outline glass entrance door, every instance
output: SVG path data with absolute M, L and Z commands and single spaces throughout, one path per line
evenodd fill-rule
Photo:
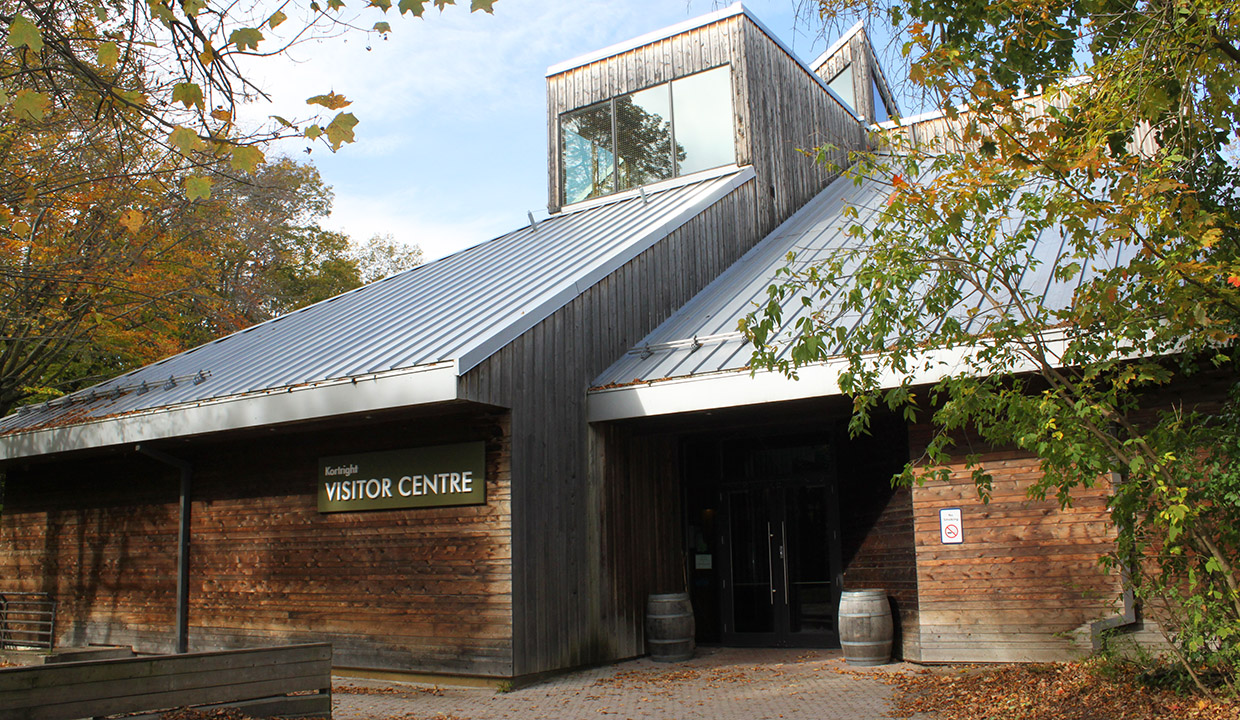
M 835 518 L 833 488 L 821 478 L 814 482 L 789 479 L 780 484 L 730 486 L 721 491 L 725 514 L 722 544 L 725 571 L 722 578 L 723 641 L 730 644 L 761 645 L 816 646 L 837 645 L 836 611 L 840 589 L 838 523 Z

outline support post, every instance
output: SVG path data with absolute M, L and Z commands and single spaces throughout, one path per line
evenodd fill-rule
M 176 653 L 181 654 L 188 653 L 188 604 L 189 582 L 189 552 L 191 509 L 192 466 L 189 462 L 144 445 L 139 444 L 135 447 L 136 451 L 165 464 L 177 467 L 180 471 L 180 488 L 177 585 L 176 590 Z

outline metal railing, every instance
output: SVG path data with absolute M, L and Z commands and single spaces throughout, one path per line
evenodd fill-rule
M 0 648 L 37 648 L 52 649 L 55 636 L 55 619 L 56 603 L 47 593 L 23 592 L 2 592 L 0 596 Z

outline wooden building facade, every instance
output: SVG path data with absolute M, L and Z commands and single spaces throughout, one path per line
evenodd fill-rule
M 684 335 L 716 293 L 745 304 L 728 286 L 737 272 L 761 275 L 764 248 L 805 224 L 826 229 L 851 185 L 801 151 L 830 143 L 839 155 L 866 147 L 868 123 L 850 108 L 889 92 L 863 33 L 854 32 L 823 63 L 860 68 L 863 92 L 846 102 L 739 5 L 552 68 L 547 76 L 550 218 L 483 244 L 0 421 L 6 501 L 0 520 L 0 591 L 43 592 L 59 600 L 58 643 L 127 643 L 142 651 L 226 649 L 279 642 L 330 641 L 340 668 L 519 679 L 643 654 L 646 595 L 687 590 L 693 598 L 703 643 L 838 646 L 835 608 L 843 588 L 885 588 L 899 619 L 898 649 L 906 659 L 994 659 L 976 648 L 993 640 L 1042 659 L 1048 636 L 1106 612 L 1103 603 L 1073 605 L 1071 616 L 1049 618 L 1063 597 L 1031 584 L 991 623 L 977 618 L 987 599 L 959 597 L 990 557 L 1060 562 L 1065 584 L 1087 575 L 1085 557 L 1055 539 L 1107 537 L 1098 500 L 1067 515 L 1021 507 L 1014 490 L 968 531 L 1003 539 L 980 555 L 974 546 L 938 547 L 938 508 L 965 503 L 967 487 L 893 489 L 887 479 L 917 450 L 921 430 L 887 417 L 872 439 L 850 439 L 844 429 L 850 405 L 829 382 L 789 387 L 748 375 L 729 312 L 705 312 L 723 325 Z M 678 91 L 726 77 L 726 108 L 712 119 L 731 130 L 721 156 L 678 129 Z M 420 469 L 368 476 L 367 462 L 420 464 L 465 445 L 481 448 L 476 471 Z M 471 474 L 482 494 L 427 505 L 412 497 L 454 482 Z M 674 354 L 691 364 L 726 351 L 732 359 L 711 371 L 632 365 Z M 646 148 L 635 151 L 622 121 L 637 117 Z M 1029 463 L 997 453 L 1017 483 Z M 1026 538 L 1010 528 L 1033 518 L 1046 533 Z M 662 396 L 692 386 L 694 400 L 661 405 Z M 1015 640 L 1002 629 L 1018 618 L 1034 628 Z M 177 544 L 180 521 L 188 522 L 187 544 Z M 178 466 L 189 493 L 177 495 Z

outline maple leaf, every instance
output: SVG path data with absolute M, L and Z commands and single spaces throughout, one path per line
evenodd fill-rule
M 42 50 L 43 44 L 41 34 L 37 26 L 28 19 L 21 15 L 16 15 L 10 23 L 8 44 L 14 48 L 26 47 L 36 52 Z
M 1228 276 L 1227 283 L 1234 287 L 1240 287 L 1240 276 L 1234 275 Z
M 202 88 L 196 83 L 179 83 L 174 86 L 172 97 L 173 102 L 182 102 L 186 108 L 197 107 L 201 110 L 204 106 L 204 98 Z
M 287 19 L 287 15 L 278 9 L 269 17 L 266 24 L 270 29 L 274 29 L 281 24 Z
M 472 0 L 471 5 L 471 12 L 475 12 L 481 10 L 489 14 L 493 14 L 493 6 L 496 0 Z
M 342 109 L 352 103 L 344 97 L 332 91 L 328 94 L 315 96 L 307 99 L 305 103 L 319 105 L 334 110 Z
M 109 41 L 101 45 L 98 49 L 96 55 L 98 62 L 104 67 L 108 69 L 112 69 L 116 67 L 119 59 L 119 49 L 115 42 Z
M 425 7 L 427 0 L 399 0 L 398 9 L 402 15 L 408 12 L 412 12 L 415 17 L 422 17 L 424 13 Z
M 210 197 L 212 184 L 212 179 L 199 176 L 191 176 L 186 178 L 185 183 L 185 189 L 187 198 L 192 201 L 197 200 L 204 200 Z
M 259 42 L 263 40 L 263 36 L 259 30 L 254 28 L 240 28 L 232 32 L 229 37 L 229 42 L 236 45 L 237 49 L 243 51 L 248 47 L 253 50 L 256 50 Z
M 50 102 L 50 97 L 45 93 L 24 89 L 18 91 L 15 96 L 12 107 L 15 114 L 22 119 L 34 121 L 40 121 L 44 119 Z
M 339 113 L 325 129 L 330 144 L 334 150 L 339 148 L 343 143 L 350 143 L 354 141 L 354 128 L 358 122 L 357 118 L 351 113 Z

